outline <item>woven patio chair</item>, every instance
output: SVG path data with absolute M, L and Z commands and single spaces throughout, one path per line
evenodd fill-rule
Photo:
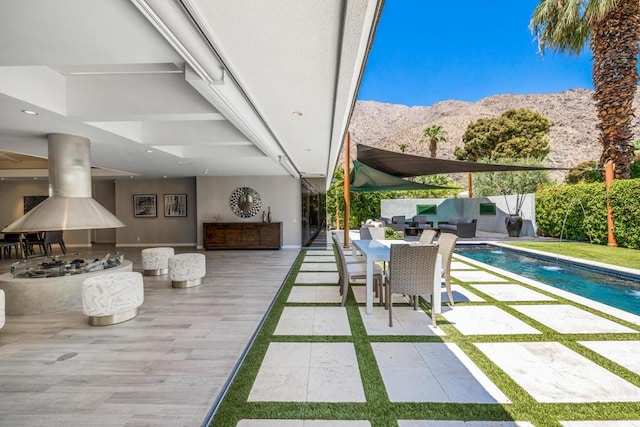
M 438 250 L 442 259 L 442 271 L 445 282 L 447 294 L 449 300 L 450 306 L 454 307 L 454 301 L 451 289 L 451 276 L 450 278 L 452 256 L 458 237 L 457 235 L 450 233 L 442 233 L 438 240 Z
M 438 246 L 392 244 L 390 248 L 390 257 L 388 274 L 386 278 L 386 301 L 389 313 L 389 326 L 393 327 L 392 300 L 392 294 L 403 294 L 412 298 L 414 310 L 417 310 L 419 295 L 431 294 L 431 302 L 433 302 L 434 285 L 433 281 L 438 253 Z M 436 327 L 436 318 L 432 303 L 432 322 Z
M 334 246 L 338 254 L 338 263 L 340 294 L 342 296 L 341 305 L 345 306 L 349 286 L 350 282 L 358 280 L 366 280 L 366 264 L 362 263 L 354 263 L 348 264 L 345 259 L 344 251 L 340 244 L 336 244 L 334 239 Z M 382 287 L 383 283 L 383 270 L 379 265 L 375 264 L 373 266 L 373 277 L 374 291 L 380 298 L 380 304 L 384 304 Z
M 430 229 L 425 229 L 422 233 L 420 237 L 419 242 L 421 244 L 432 244 L 437 234 L 436 230 Z
M 351 255 L 343 254 L 345 255 L 346 263 L 349 264 L 366 263 L 366 258 L 360 254 L 361 255 Z M 335 233 L 332 233 L 332 239 L 336 248 L 337 247 L 343 248 L 343 244 L 342 243 Z

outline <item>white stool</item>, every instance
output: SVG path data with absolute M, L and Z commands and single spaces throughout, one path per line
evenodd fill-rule
M 5 321 L 5 295 L 4 290 L 0 289 L 0 328 L 4 327 Z
M 96 326 L 110 325 L 130 320 L 138 315 L 138 307 L 142 305 L 144 297 L 142 274 L 135 272 L 114 272 L 88 278 L 83 281 L 82 288 L 83 313 L 89 317 L 89 324 Z
M 205 261 L 205 255 L 198 253 L 183 253 L 171 257 L 168 262 L 169 270 L 169 278 L 172 282 L 172 286 L 175 288 L 182 288 L 193 287 L 201 285 L 202 279 L 205 275 L 206 270 Z
M 158 247 L 154 248 L 149 248 L 141 250 L 143 270 L 144 276 L 151 276 L 164 275 L 168 273 L 168 259 L 172 256 L 174 256 L 174 249 L 170 247 Z

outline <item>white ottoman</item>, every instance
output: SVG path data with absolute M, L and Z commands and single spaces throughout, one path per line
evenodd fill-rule
M 0 291 L 0 328 L 4 327 L 5 321 L 5 296 L 4 292 L 1 288 Z
M 172 286 L 175 288 L 182 288 L 193 287 L 201 285 L 202 279 L 205 275 L 206 270 L 205 259 L 205 255 L 198 253 L 183 253 L 171 257 L 168 262 L 169 270 L 169 278 L 172 282 Z
M 170 247 L 157 247 L 155 248 L 149 248 L 141 250 L 143 268 L 145 276 L 150 276 L 163 275 L 168 273 L 168 259 L 172 256 L 174 256 L 174 249 Z
M 82 285 L 82 291 L 83 313 L 89 317 L 89 324 L 96 326 L 110 325 L 130 320 L 138 315 L 138 307 L 142 305 L 144 297 L 143 282 L 142 274 L 135 272 L 114 272 L 87 278 Z

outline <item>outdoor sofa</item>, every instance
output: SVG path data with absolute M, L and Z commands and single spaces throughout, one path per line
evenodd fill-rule
M 441 233 L 451 233 L 455 234 L 459 237 L 464 238 L 475 237 L 476 233 L 477 219 L 473 219 L 468 217 L 452 217 L 447 221 L 441 222 L 440 220 L 438 223 L 438 227 L 441 231 Z

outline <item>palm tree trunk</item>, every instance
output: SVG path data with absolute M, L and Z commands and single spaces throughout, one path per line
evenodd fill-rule
M 430 157 L 432 158 L 436 158 L 437 148 L 437 140 L 434 138 L 433 137 L 430 141 Z
M 601 168 L 609 159 L 615 163 L 615 178 L 630 178 L 629 166 L 634 157 L 632 141 L 631 122 L 634 112 L 633 105 L 638 79 L 638 59 L 640 35 L 640 3 L 636 0 L 619 0 L 616 6 L 607 14 L 605 18 L 594 24 L 590 43 L 593 54 L 593 78 L 595 90 L 594 97 L 599 120 L 600 139 L 603 149 L 600 161 Z

